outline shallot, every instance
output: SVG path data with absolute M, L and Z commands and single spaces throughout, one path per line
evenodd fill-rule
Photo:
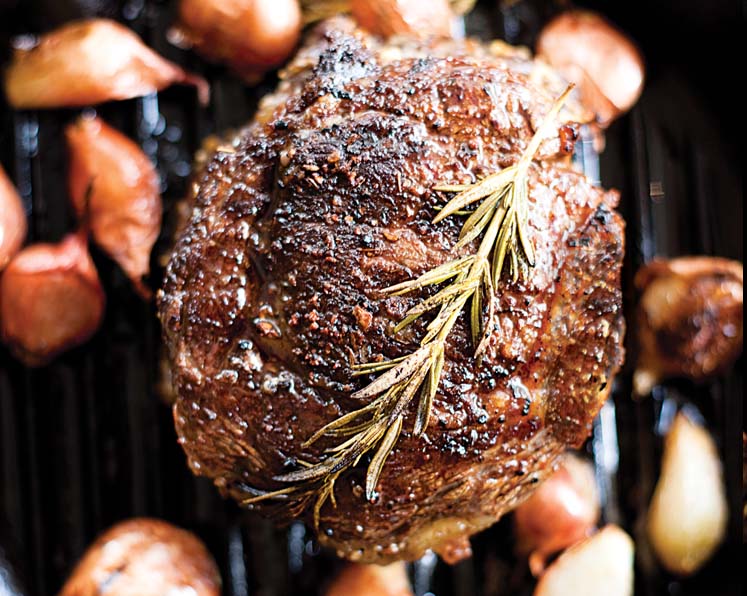
M 617 526 L 608 525 L 595 534 L 567 550 L 555 561 L 550 565 L 539 581 L 534 592 L 536 596 L 633 596 L 633 578 L 634 544 L 630 536 Z
M 65 584 L 59 596 L 89 596 L 103 594 L 110 596 L 160 596 L 169 595 L 220 596 L 220 577 L 216 564 L 202 542 L 191 533 L 159 520 L 141 518 L 122 522 L 111 528 L 98 538 L 88 549 Z
M 423 36 L 440 36 L 447 37 L 451 36 L 451 28 L 454 15 L 449 4 L 448 0 L 432 0 L 428 2 L 423 2 L 419 0 L 351 0 L 351 11 L 358 24 L 370 32 L 385 37 L 397 34 Z
M 69 23 L 35 40 L 26 36 L 16 40 L 14 55 L 5 74 L 5 88 L 8 101 L 12 107 L 20 109 L 52 108 L 85 106 L 113 100 L 123 100 L 156 92 L 176 83 L 195 85 L 202 104 L 208 101 L 209 87 L 205 80 L 186 71 L 155 53 L 132 30 L 109 19 L 88 19 Z
M 13 353 L 28 366 L 39 366 L 47 363 L 60 353 L 85 342 L 95 333 L 101 323 L 104 311 L 105 297 L 95 266 L 88 252 L 85 234 L 80 231 L 70 235 L 57 244 L 36 244 L 28 246 L 13 258 L 0 278 L 0 334 Z
M 697 257 L 682 257 L 670 260 L 656 259 L 637 272 L 635 282 L 641 294 L 638 310 L 638 341 L 640 349 L 634 379 L 634 390 L 637 395 L 645 395 L 662 379 L 681 376 L 700 382 L 725 371 L 732 365 L 742 351 L 743 337 L 743 267 L 741 263 L 721 258 L 701 256 Z
M 537 577 L 544 569 L 546 559 L 555 552 L 562 550 L 582 540 L 592 533 L 599 518 L 600 508 L 593 468 L 588 462 L 570 454 L 565 457 L 559 469 L 526 501 L 515 510 L 514 516 L 518 550 L 523 553 L 530 553 L 529 562 L 532 573 Z
M 637 101 L 642 91 L 645 76 L 643 59 L 639 50 L 631 40 L 599 14 L 582 10 L 571 10 L 560 14 L 547 24 L 542 31 L 537 42 L 537 53 L 577 85 L 585 106 L 596 113 L 599 124 L 604 127 L 621 114 L 629 110 Z
M 408 580 L 404 563 L 398 562 L 385 566 L 352 563 L 348 564 L 336 578 L 326 592 L 326 596 L 413 596 L 413 591 Z
M 728 509 L 720 459 L 714 441 L 704 428 L 688 419 L 684 414 L 678 413 L 666 438 L 661 471 L 651 503 L 647 518 L 648 537 L 658 558 L 664 567 L 674 574 L 687 575 L 695 572 L 711 557 L 724 538 L 728 516 Z
M 175 31 L 179 42 L 184 41 L 195 48 L 198 53 L 213 61 L 226 63 L 241 75 L 252 81 L 265 71 L 282 64 L 291 54 L 299 41 L 302 20 L 298 0 L 182 0 L 179 4 L 179 22 Z
M 4 170 L 0 165 L 0 272 L 7 265 L 10 260 L 20 249 L 26 236 L 27 228 L 26 215 L 19 195 L 12 183 L 7 176 Z
M 160 231 L 162 216 L 162 203 L 159 191 L 159 177 L 151 161 L 134 142 L 96 117 L 83 116 L 65 130 L 70 155 L 69 192 L 73 205 L 80 216 L 87 215 L 94 241 L 112 257 L 129 277 L 139 293 L 145 297 L 151 294 L 141 279 L 150 271 L 150 253 Z

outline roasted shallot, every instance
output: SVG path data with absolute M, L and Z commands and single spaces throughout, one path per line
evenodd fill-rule
M 192 534 L 162 521 L 151 519 L 134 519 L 117 524 L 102 535 L 88 549 L 65 584 L 59 596 L 92 596 L 102 594 L 109 596 L 163 596 L 168 595 L 219 596 L 221 582 L 216 564 L 202 542 Z
M 567 79 L 577 84 L 584 104 L 596 114 L 599 125 L 606 126 L 619 115 L 629 110 L 637 102 L 642 90 L 645 76 L 642 54 L 631 40 L 599 14 L 590 11 L 572 10 L 560 14 L 546 25 L 538 38 L 536 53 L 565 75 Z
M 565 551 L 559 558 L 550 565 L 539 581 L 534 596 L 633 596 L 633 577 L 634 543 L 628 534 L 615 525 L 608 525 L 589 538 Z
M 646 395 L 660 380 L 671 377 L 686 377 L 701 382 L 728 369 L 741 353 L 743 340 L 743 267 L 741 263 L 720 258 L 702 256 L 653 261 L 637 272 L 635 282 L 641 294 L 638 310 L 638 330 L 639 353 L 634 379 L 634 389 L 637 395 Z
M 14 257 L 0 277 L 0 328 L 2 339 L 16 356 L 29 366 L 39 366 L 48 362 L 61 352 L 83 343 L 93 335 L 100 325 L 104 310 L 105 296 L 93 262 L 88 252 L 85 235 L 79 231 L 68 236 L 58 244 L 36 244 L 28 246 Z
M 707 431 L 680 412 L 675 419 L 665 441 L 661 472 L 651 503 L 647 518 L 648 537 L 659 560 L 666 569 L 673 573 L 687 575 L 697 571 L 711 556 L 724 538 L 728 516 L 728 510 L 721 464 L 715 443 Z
M 134 142 L 96 117 L 83 116 L 65 130 L 70 156 L 69 191 L 74 207 L 80 216 L 87 212 L 94 241 L 112 257 L 129 277 L 140 294 L 147 297 L 150 293 L 141 279 L 149 272 L 151 250 L 159 234 L 162 220 L 162 203 L 159 191 L 159 178 L 151 161 Z
M 26 215 L 19 195 L 1 165 L 0 167 L 0 272 L 7 265 L 10 260 L 20 249 L 26 236 L 27 228 Z
M 413 591 L 408 580 L 404 562 L 397 562 L 386 566 L 352 563 L 348 564 L 334 580 L 326 592 L 326 596 L 413 596 Z
M 358 24 L 370 32 L 385 37 L 398 34 L 428 37 L 433 35 L 447 37 L 451 35 L 452 20 L 454 15 L 447 0 L 432 0 L 428 2 L 423 2 L 419 0 L 351 0 L 351 11 Z
M 529 561 L 530 569 L 535 576 L 540 575 L 544 569 L 546 560 L 549 556 L 582 540 L 592 533 L 599 518 L 600 508 L 593 469 L 590 463 L 568 453 L 557 471 L 526 501 L 515 510 L 514 515 L 518 551 L 525 554 L 530 554 Z
M 16 109 L 52 108 L 86 106 L 113 100 L 122 100 L 157 92 L 175 83 L 194 85 L 202 103 L 207 103 L 209 88 L 205 80 L 186 71 L 155 53 L 129 28 L 107 19 L 90 19 L 71 22 L 38 38 L 22 37 L 16 40 L 14 54 L 5 74 L 5 89 L 9 104 Z
M 196 51 L 211 60 L 225 63 L 247 79 L 252 80 L 266 71 L 283 63 L 290 55 L 298 43 L 301 27 L 301 12 L 297 0 L 181 0 L 179 7 L 179 23 L 175 30 L 177 44 L 183 42 L 194 47 Z

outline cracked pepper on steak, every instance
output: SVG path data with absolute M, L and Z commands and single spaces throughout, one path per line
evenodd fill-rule
M 349 396 L 373 378 L 353 377 L 353 364 L 404 356 L 415 350 L 430 316 L 396 334 L 392 331 L 407 310 L 435 289 L 427 288 L 405 296 L 387 297 L 381 289 L 414 277 L 451 259 L 463 218 L 456 215 L 434 225 L 432 220 L 449 196 L 432 189 L 439 184 L 471 183 L 516 162 L 564 86 L 546 67 L 518 49 L 469 41 L 381 41 L 357 30 L 349 20 L 338 18 L 319 25 L 284 74 L 277 92 L 265 98 L 254 121 L 212 156 L 197 179 L 193 213 L 176 244 L 158 302 L 177 395 L 173 413 L 180 441 L 196 474 L 209 476 L 222 491 L 238 500 L 284 486 L 272 478 L 297 468 L 297 461 L 319 462 L 329 438 L 304 448 L 303 442 L 324 425 L 366 404 Z M 364 498 L 365 459 L 335 483 L 336 508 L 329 499 L 320 511 L 319 540 L 350 559 L 375 562 L 418 558 L 428 547 L 444 553 L 519 504 L 550 474 L 561 452 L 584 442 L 623 358 L 620 280 L 624 222 L 614 210 L 618 194 L 600 189 L 569 164 L 577 127 L 567 108 L 535 157 L 529 173 L 529 236 L 535 247 L 536 266 L 514 283 L 504 278 L 495 286 L 498 320 L 482 363 L 475 363 L 467 313 L 455 326 L 447 342 L 445 365 L 425 436 L 413 438 L 414 405 L 379 480 L 375 500 Z M 291 500 L 252 505 L 281 521 L 297 514 L 311 520 L 310 506 L 299 512 Z

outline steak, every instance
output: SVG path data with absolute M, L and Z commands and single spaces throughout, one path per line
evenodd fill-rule
M 453 258 L 463 217 L 432 221 L 449 197 L 434 186 L 473 183 L 516 162 L 565 86 L 548 68 L 521 50 L 498 43 L 488 47 L 472 40 L 381 41 L 356 29 L 349 20 L 338 18 L 319 24 L 281 78 L 278 90 L 263 101 L 255 120 L 206 162 L 197 180 L 193 213 L 176 244 L 158 303 L 177 396 L 174 408 L 176 428 L 193 473 L 210 477 L 223 493 L 242 501 L 285 487 L 276 477 L 297 469 L 301 462 L 318 463 L 335 443 L 327 437 L 308 446 L 305 441 L 326 424 L 371 402 L 352 396 L 374 378 L 354 376 L 356 364 L 402 357 L 416 350 L 430 316 L 394 333 L 407 310 L 438 290 L 430 287 L 396 297 L 381 290 L 415 277 Z M 550 474 L 564 449 L 582 445 L 623 358 L 620 274 L 624 251 L 623 222 L 614 210 L 619 195 L 597 187 L 569 164 L 577 127 L 587 116 L 577 105 L 563 110 L 553 133 L 542 143 L 528 172 L 528 233 L 535 252 L 535 266 L 515 282 L 508 276 L 495 283 L 496 322 L 483 358 L 476 362 L 467 313 L 461 315 L 448 338 L 443 371 L 424 436 L 413 436 L 414 407 L 410 410 L 370 500 L 364 491 L 367 454 L 337 481 L 318 518 L 320 541 L 350 559 L 375 562 L 417 558 L 428 548 L 452 553 L 457 542 L 489 525 L 524 499 Z M 313 521 L 313 503 L 290 494 L 250 505 L 284 522 L 297 515 Z

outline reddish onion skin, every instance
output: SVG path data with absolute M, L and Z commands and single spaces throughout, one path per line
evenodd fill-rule
M 29 246 L 16 255 L 0 277 L 0 333 L 3 340 L 18 358 L 29 366 L 39 366 L 47 363 L 60 353 L 87 341 L 99 327 L 104 313 L 105 296 L 93 262 L 88 252 L 85 238 L 80 232 L 68 236 L 59 244 L 37 244 Z
M 537 53 L 566 76 L 571 81 L 578 85 L 584 104 L 597 114 L 597 120 L 603 126 L 609 125 L 616 117 L 630 109 L 640 97 L 645 78 L 643 58 L 639 50 L 631 40 L 600 15 L 591 11 L 571 10 L 558 15 L 543 28 L 537 43 Z
M 159 191 L 159 177 L 151 161 L 134 142 L 98 118 L 83 116 L 65 130 L 70 156 L 69 191 L 74 207 L 81 218 L 87 212 L 89 225 L 95 242 L 115 260 L 129 277 L 137 290 L 145 298 L 151 294 L 141 279 L 150 272 L 150 254 L 159 234 L 162 220 L 162 203 Z
M 181 0 L 179 7 L 179 21 L 176 31 L 200 54 L 213 61 L 226 63 L 241 75 L 253 81 L 265 71 L 281 64 L 291 55 L 299 40 L 302 24 L 302 14 L 297 0 Z
M 208 101 L 209 88 L 205 79 L 189 73 L 155 53 L 130 29 L 108 19 L 91 19 L 72 22 L 40 37 L 37 45 L 29 49 L 22 47 L 16 49 L 5 75 L 5 89 L 9 104 L 17 109 L 31 109 L 87 106 L 113 100 L 123 100 L 156 92 L 176 83 L 195 85 L 202 104 Z
M 216 564 L 203 543 L 193 534 L 160 520 L 143 518 L 136 518 L 119 523 L 105 532 L 88 548 L 60 592 L 59 596 L 219 596 L 221 592 L 221 580 Z
M 572 455 L 567 455 L 557 471 L 526 501 L 515 510 L 514 517 L 518 551 L 529 555 L 529 564 L 533 575 L 538 576 L 543 572 L 547 557 L 584 539 L 592 533 L 599 518 L 600 509 L 593 470 L 591 464 Z
M 413 591 L 410 586 L 404 562 L 399 561 L 386 566 L 352 563 L 348 564 L 332 583 L 326 592 L 324 596 L 413 596 Z
M 352 0 L 351 11 L 356 21 L 364 28 L 374 34 L 386 37 L 399 34 L 406 35 L 414 35 L 422 37 L 435 36 L 450 37 L 452 23 L 454 15 L 449 4 L 448 0 L 431 0 L 427 2 L 420 0 Z
M 743 345 L 743 263 L 717 257 L 705 256 L 683 256 L 671 260 L 655 259 L 636 272 L 635 284 L 641 293 L 638 305 L 637 320 L 638 360 L 633 379 L 634 394 L 638 397 L 648 394 L 656 384 L 667 378 L 686 377 L 697 383 L 702 383 L 713 376 L 726 372 L 741 354 Z
M 7 265 L 10 260 L 20 249 L 26 236 L 27 224 L 25 212 L 20 198 L 14 186 L 0 165 L 0 272 Z

